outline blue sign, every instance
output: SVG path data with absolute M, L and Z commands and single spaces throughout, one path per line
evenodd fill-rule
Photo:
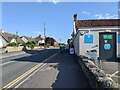
M 120 43 L 120 34 L 118 34 L 118 43 Z
M 84 43 L 93 43 L 93 35 L 84 35 Z
M 104 44 L 104 49 L 106 50 L 110 50 L 111 49 L 111 45 L 109 44 Z

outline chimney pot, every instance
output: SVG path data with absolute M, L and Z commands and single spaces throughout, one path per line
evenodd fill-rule
M 74 14 L 74 21 L 77 21 L 77 14 Z
M 0 30 L 3 34 L 4 32 L 4 30 L 2 29 Z

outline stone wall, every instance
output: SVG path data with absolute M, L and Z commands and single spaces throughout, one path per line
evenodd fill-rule
M 98 88 L 96 89 L 100 88 L 98 89 L 103 90 L 105 88 L 113 89 L 117 89 L 120 88 L 120 85 L 108 77 L 105 72 L 95 65 L 92 61 L 87 59 L 88 58 L 84 59 L 86 58 L 81 58 L 76 56 L 76 57 L 79 62 L 79 64 L 80 64 L 87 79 L 89 83 L 92 88 Z

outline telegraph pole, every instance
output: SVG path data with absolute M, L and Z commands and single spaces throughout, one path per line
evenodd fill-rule
M 45 21 L 44 24 L 44 49 L 46 47 L 45 43 L 46 37 L 46 32 Z
M 61 37 L 60 39 L 60 44 L 61 42 Z

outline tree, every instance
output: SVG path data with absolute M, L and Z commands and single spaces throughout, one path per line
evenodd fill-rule
M 68 39 L 67 42 L 68 45 L 70 45 L 72 41 L 71 39 Z
M 29 48 L 34 49 L 35 45 L 36 47 L 36 42 L 35 41 L 32 41 L 28 42 L 24 44 L 23 45 L 23 46 L 27 46 Z
M 19 36 L 18 35 L 18 31 L 17 31 L 13 38 L 17 41 L 17 39 Z

